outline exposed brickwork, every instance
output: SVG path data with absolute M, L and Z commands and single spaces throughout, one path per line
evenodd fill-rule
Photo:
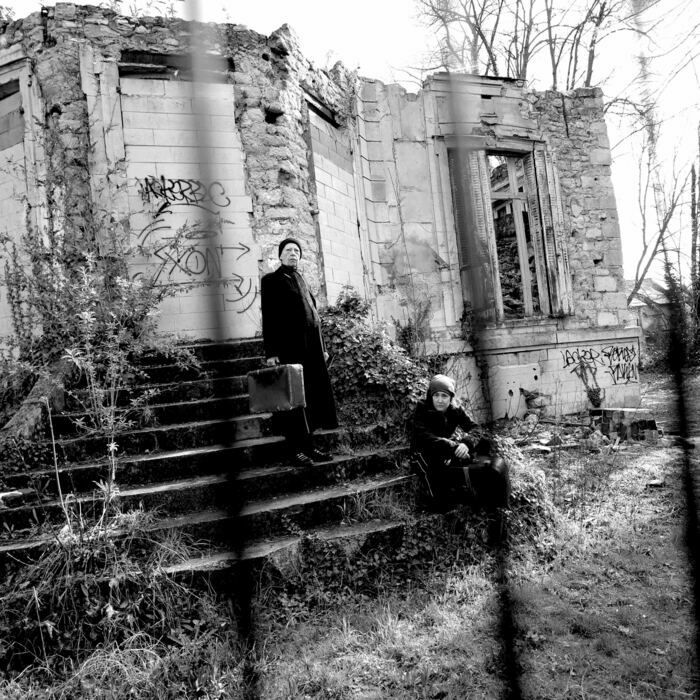
M 534 113 L 555 155 L 564 206 L 570 228 L 568 232 L 569 256 L 574 294 L 576 316 L 598 326 L 617 325 L 627 319 L 619 225 L 610 167 L 611 160 L 607 128 L 604 120 L 602 91 L 597 88 L 581 88 L 563 97 L 560 93 L 546 92 L 533 94 L 530 99 Z

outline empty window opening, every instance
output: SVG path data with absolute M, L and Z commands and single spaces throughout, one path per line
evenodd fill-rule
M 123 50 L 119 64 L 119 74 L 123 77 L 133 77 L 145 79 L 192 81 L 196 72 L 190 55 L 168 54 L 134 50 Z M 196 73 L 206 82 L 228 82 L 228 72 L 234 70 L 233 61 L 220 56 L 208 54 L 197 58 Z
M 448 160 L 463 291 L 466 303 L 485 321 L 499 321 L 549 315 L 563 315 L 571 312 L 571 286 L 567 252 L 563 237 L 563 215 L 555 172 L 550 154 L 537 142 L 529 151 L 520 151 L 448 149 Z
M 538 289 L 534 247 L 531 237 L 531 231 L 525 186 L 524 157 L 504 155 L 493 152 L 487 154 L 490 187 L 491 205 L 495 233 L 504 318 L 519 318 L 541 313 Z

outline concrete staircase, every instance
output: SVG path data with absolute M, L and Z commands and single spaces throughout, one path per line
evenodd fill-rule
M 288 463 L 282 437 L 273 434 L 270 414 L 249 415 L 246 373 L 262 365 L 262 344 L 257 339 L 222 343 L 200 343 L 192 346 L 202 365 L 199 370 L 178 367 L 175 363 L 154 357 L 143 363 L 146 378 L 123 396 L 124 405 L 141 392 L 154 390 L 145 424 L 122 433 L 117 438 L 119 461 L 117 476 L 121 511 L 142 508 L 154 514 L 147 528 L 156 531 L 178 530 L 199 543 L 198 556 L 174 564 L 172 571 L 215 570 L 228 567 L 235 558 L 230 548 L 232 531 L 245 534 L 244 557 L 252 560 L 293 549 L 304 533 L 315 533 L 324 538 L 351 538 L 360 543 L 401 527 L 397 522 L 367 507 L 368 502 L 385 500 L 384 515 L 392 499 L 404 503 L 412 482 L 407 466 L 407 448 L 403 445 L 377 448 L 384 438 L 379 426 L 347 427 L 317 433 L 317 445 L 335 454 L 331 461 L 302 468 Z M 88 519 L 101 509 L 101 494 L 95 485 L 106 478 L 106 440 L 80 434 L 75 423 L 81 416 L 76 403 L 68 402 L 64 413 L 53 418 L 59 464 L 58 479 L 54 467 L 44 466 L 5 476 L 11 492 L 0 507 L 0 573 L 34 558 L 65 523 L 58 490 Z

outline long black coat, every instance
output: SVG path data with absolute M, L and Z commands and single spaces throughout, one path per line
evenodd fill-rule
M 306 285 L 302 277 L 281 265 L 277 270 L 264 276 L 261 281 L 261 303 L 264 347 L 266 358 L 277 356 L 281 364 L 301 364 L 304 369 L 304 384 L 307 406 L 306 413 L 310 429 L 337 427 L 336 408 L 324 355 L 324 346 L 314 297 L 308 289 L 308 297 L 314 309 L 311 309 L 300 285 Z

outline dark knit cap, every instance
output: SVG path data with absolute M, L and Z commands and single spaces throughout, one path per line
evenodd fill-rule
M 278 249 L 278 257 L 280 257 L 282 253 L 285 246 L 289 244 L 295 244 L 299 249 L 301 258 L 303 256 L 303 252 L 302 247 L 300 243 L 297 239 L 290 237 L 283 239 L 279 244 Z
M 455 395 L 455 384 L 453 380 L 446 375 L 438 374 L 432 378 L 429 384 L 428 395 L 430 396 L 439 391 L 447 393 L 453 398 Z

